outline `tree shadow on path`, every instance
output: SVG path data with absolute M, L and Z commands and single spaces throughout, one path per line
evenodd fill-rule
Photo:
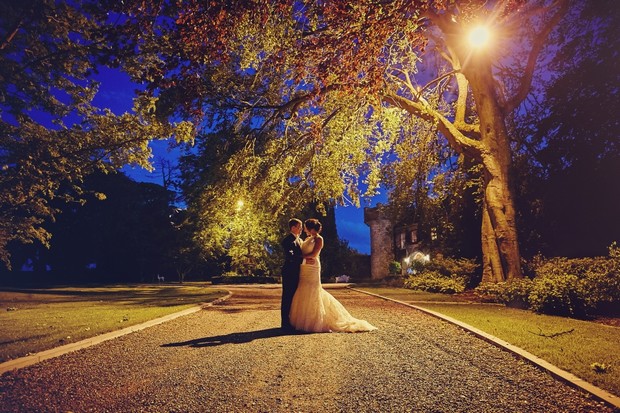
M 279 328 L 271 328 L 267 329 L 244 332 L 234 333 L 209 337 L 205 337 L 182 342 L 170 343 L 162 344 L 161 347 L 179 347 L 183 346 L 194 347 L 208 347 L 226 344 L 240 344 L 250 342 L 254 340 L 284 336 L 291 336 L 304 334 L 306 333 L 295 331 L 286 331 Z

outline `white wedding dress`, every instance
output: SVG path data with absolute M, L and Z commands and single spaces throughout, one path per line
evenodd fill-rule
M 362 332 L 378 329 L 366 321 L 352 317 L 343 305 L 330 294 L 322 288 L 320 277 L 320 260 L 317 255 L 312 265 L 306 263 L 305 258 L 301 266 L 298 286 L 293 298 L 290 313 L 290 322 L 296 330 L 308 332 Z M 315 237 L 309 237 L 302 243 L 302 251 L 304 255 L 312 252 L 314 248 Z

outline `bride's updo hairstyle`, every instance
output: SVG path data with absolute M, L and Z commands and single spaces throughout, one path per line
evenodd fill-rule
M 313 218 L 311 219 L 307 219 L 305 222 L 305 226 L 308 230 L 312 230 L 312 229 L 316 230 L 317 233 L 321 233 L 322 225 L 319 220 Z

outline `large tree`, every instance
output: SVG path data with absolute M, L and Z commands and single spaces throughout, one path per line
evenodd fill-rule
M 133 112 L 118 115 L 92 104 L 99 87 L 93 76 L 103 66 L 116 67 L 123 56 L 118 53 L 123 49 L 114 38 L 114 29 L 122 18 L 113 15 L 98 1 L 23 0 L 0 2 L 0 260 L 9 266 L 9 257 L 6 247 L 12 240 L 28 243 L 38 241 L 48 245 L 50 234 L 42 225 L 46 219 L 53 219 L 59 209 L 53 206 L 53 199 L 80 199 L 82 182 L 85 176 L 96 170 L 109 171 L 131 164 L 149 167 L 150 148 L 148 144 L 151 139 L 163 139 L 175 134 L 178 140 L 191 139 L 191 127 L 187 122 L 177 125 L 158 121 L 154 114 L 153 101 L 143 96 L 136 98 Z
M 482 167 L 482 227 L 483 281 L 494 282 L 522 277 L 511 176 L 511 138 L 507 126 L 512 115 L 529 92 L 537 59 L 550 33 L 568 9 L 569 0 L 495 1 L 426 1 L 404 0 L 382 1 L 264 1 L 235 0 L 216 2 L 143 1 L 120 9 L 127 16 L 126 31 L 133 50 L 140 50 L 146 62 L 156 62 L 142 70 L 150 81 L 149 91 L 157 91 L 157 112 L 162 116 L 188 116 L 210 127 L 224 117 L 234 117 L 239 127 L 248 130 L 243 155 L 231 160 L 235 181 L 262 196 L 273 212 L 295 193 L 307 193 L 302 199 L 359 203 L 361 182 L 369 188 L 364 195 L 373 195 L 380 182 L 382 162 L 399 160 L 392 151 L 395 143 L 409 138 L 413 156 L 417 150 L 416 132 L 422 123 L 437 129 L 436 139 L 444 140 L 454 151 Z M 475 25 L 483 25 L 492 32 L 493 42 L 485 48 L 476 49 L 466 41 Z
M 326 240 L 324 250 L 326 254 L 322 267 L 324 276 L 340 275 L 344 272 L 345 263 L 351 254 L 346 243 L 339 240 L 336 227 L 334 207 L 320 208 L 297 195 L 281 205 L 275 205 L 272 195 L 279 197 L 279 191 L 273 191 L 274 185 L 281 185 L 281 180 L 261 183 L 261 190 L 248 188 L 238 176 L 260 176 L 261 160 L 245 150 L 246 143 L 244 134 L 235 131 L 232 125 L 223 124 L 220 131 L 197 135 L 195 144 L 180 160 L 180 174 L 179 185 L 187 207 L 182 226 L 194 232 L 194 237 L 207 260 L 224 264 L 236 273 L 268 274 L 278 274 L 282 263 L 280 240 L 288 231 L 288 221 L 293 215 L 304 219 L 315 217 L 323 221 Z M 281 212 L 278 219 L 274 219 L 274 206 Z

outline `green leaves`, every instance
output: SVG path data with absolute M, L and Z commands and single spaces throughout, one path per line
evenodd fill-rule
M 148 143 L 154 139 L 165 139 L 173 135 L 178 142 L 192 141 L 194 126 L 186 122 L 171 124 L 156 118 L 151 100 L 139 97 L 133 112 L 117 115 L 108 109 L 94 106 L 92 102 L 98 91 L 98 83 L 89 78 L 103 64 L 116 65 L 118 61 L 113 39 L 116 28 L 103 2 L 59 2 L 47 0 L 21 2 L 2 2 L 0 6 L 0 26 L 11 31 L 1 35 L 0 58 L 0 176 L 0 230 L 3 236 L 0 245 L 0 258 L 9 266 L 6 244 L 13 239 L 25 242 L 38 241 L 46 245 L 51 237 L 40 225 L 47 219 L 53 219 L 56 212 L 50 202 L 57 198 L 69 200 L 81 197 L 79 187 L 85 176 L 97 170 L 109 171 L 130 164 L 149 168 L 151 152 Z

